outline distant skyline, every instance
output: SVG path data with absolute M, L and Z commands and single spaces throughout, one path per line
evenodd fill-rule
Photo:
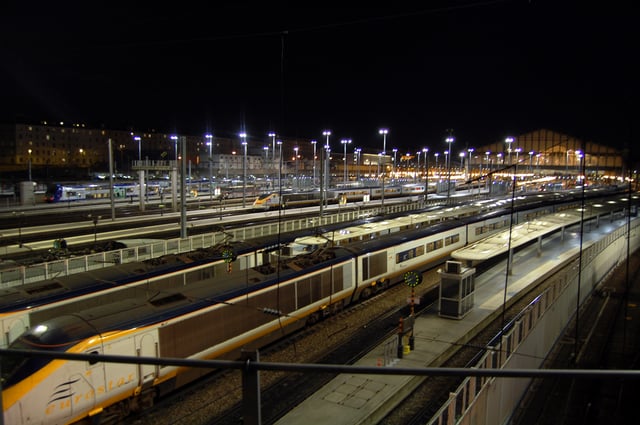
M 631 11 L 620 5 L 586 5 L 580 2 L 528 1 L 459 1 L 431 1 L 419 8 L 379 7 L 318 8 L 238 2 L 217 6 L 184 3 L 164 9 L 106 3 L 98 6 L 72 2 L 61 6 L 43 2 L 38 7 L 11 2 L 0 20 L 0 89 L 2 93 L 0 121 L 24 120 L 82 122 L 90 126 L 190 134 L 213 132 L 222 137 L 235 137 L 242 131 L 266 140 L 270 130 L 286 137 L 323 139 L 322 130 L 332 130 L 331 145 L 338 149 L 341 138 L 353 139 L 353 145 L 374 151 L 383 149 L 379 128 L 388 128 L 387 144 L 405 151 L 416 147 L 445 145 L 446 129 L 452 129 L 460 145 L 478 146 L 543 128 L 618 148 L 632 147 L 637 128 L 636 112 L 638 58 L 635 41 L 638 32 Z

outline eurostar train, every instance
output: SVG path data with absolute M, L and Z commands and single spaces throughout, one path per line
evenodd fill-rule
M 54 352 L 205 359 L 237 359 L 241 349 L 255 349 L 298 329 L 322 319 L 401 281 L 405 271 L 420 271 L 446 260 L 453 251 L 465 246 L 478 229 L 487 229 L 512 217 L 507 209 L 501 213 L 444 221 L 435 225 L 398 232 L 379 238 L 359 241 L 348 245 L 328 247 L 288 259 L 280 259 L 252 267 L 228 269 L 223 275 L 215 275 L 205 267 L 192 271 L 182 285 L 170 291 L 151 292 L 68 313 L 40 322 L 11 343 L 9 348 L 49 350 Z M 116 423 L 131 411 L 151 406 L 155 398 L 177 389 L 202 375 L 204 370 L 165 366 L 105 363 L 98 361 L 86 362 L 2 356 L 3 413 L 6 424 L 22 424 Z

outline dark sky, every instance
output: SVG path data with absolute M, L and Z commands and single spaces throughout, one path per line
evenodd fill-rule
M 432 1 L 412 7 L 388 2 L 392 6 L 378 7 L 327 6 L 321 2 L 295 2 L 292 6 L 271 2 L 178 2 L 163 6 L 135 7 L 114 2 L 7 2 L 0 16 L 0 120 L 60 120 L 114 128 L 158 131 L 196 135 L 212 130 L 216 135 L 232 137 L 242 130 L 259 139 L 272 129 L 285 136 L 322 139 L 322 129 L 331 128 L 334 148 L 342 138 L 352 138 L 353 145 L 379 152 L 383 141 L 377 129 L 388 127 L 387 148 L 444 147 L 445 130 L 452 128 L 458 142 L 474 147 L 544 127 L 617 148 L 629 145 L 637 130 L 638 26 L 628 2 L 509 1 Z

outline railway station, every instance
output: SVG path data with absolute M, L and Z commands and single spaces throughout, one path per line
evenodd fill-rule
M 590 279 L 597 279 L 601 269 L 606 271 L 614 267 L 607 264 L 622 257 L 619 252 L 610 257 L 599 252 L 608 252 L 618 246 L 624 238 L 624 231 L 613 232 L 614 224 L 624 226 L 625 220 L 636 215 L 631 203 L 627 205 L 619 190 L 615 196 L 607 195 L 608 202 L 600 204 L 596 200 L 604 194 L 597 189 L 585 191 L 578 190 L 561 194 L 556 192 L 538 193 L 515 197 L 509 202 L 498 200 L 489 202 L 477 197 L 472 203 L 455 207 L 443 204 L 420 213 L 411 212 L 417 206 L 402 202 L 396 204 L 389 202 L 385 207 L 388 213 L 398 207 L 399 217 L 384 216 L 375 223 L 369 223 L 359 226 L 338 226 L 322 235 L 307 236 L 296 241 L 316 248 L 325 243 L 324 247 L 339 249 L 342 243 L 349 247 L 349 257 L 359 249 L 363 252 L 356 256 L 358 263 L 357 269 L 372 273 L 368 278 L 348 276 L 356 267 L 350 266 L 337 274 L 348 284 L 359 286 L 353 292 L 352 299 L 368 299 L 371 295 L 388 286 L 391 277 L 396 280 L 414 264 L 427 264 L 420 256 L 439 261 L 450 254 L 455 261 L 446 263 L 442 275 L 448 279 L 446 288 L 443 280 L 438 306 L 429 308 L 438 310 L 434 319 L 430 314 L 406 318 L 402 333 L 391 338 L 377 352 L 373 352 L 376 367 L 395 367 L 399 369 L 413 368 L 415 364 L 410 362 L 421 356 L 418 361 L 424 364 L 440 366 L 448 357 L 452 346 L 459 347 L 472 338 L 480 325 L 496 316 L 500 297 L 492 286 L 501 278 L 497 275 L 487 279 L 488 271 L 476 275 L 474 270 L 498 255 L 508 253 L 508 260 L 505 267 L 505 280 L 516 280 L 503 286 L 509 288 L 509 300 L 515 299 L 520 291 L 520 278 L 538 281 L 541 277 L 536 273 L 548 266 L 552 269 L 571 267 L 564 263 L 565 256 L 568 261 L 576 256 L 576 225 L 583 223 L 596 239 L 597 232 L 609 232 L 610 237 L 595 244 L 586 237 L 577 248 L 586 252 L 590 260 L 595 257 L 598 262 L 598 269 L 590 275 Z M 187 284 L 183 292 L 153 300 L 154 307 L 172 308 L 171 303 L 211 297 L 200 291 L 211 286 L 205 280 L 220 275 L 226 276 L 225 285 L 231 284 L 230 267 L 221 260 L 220 264 L 200 265 L 197 260 L 190 259 L 188 254 L 168 254 L 184 264 L 194 264 L 183 269 L 172 268 L 166 279 L 166 289 L 170 288 L 172 279 Z M 256 273 L 261 266 L 265 272 L 270 269 L 265 262 L 268 257 L 258 252 L 249 251 L 237 265 L 232 265 L 236 273 L 233 278 L 245 282 L 241 286 L 245 289 L 247 281 L 257 285 L 263 278 Z M 195 236 L 188 239 L 179 238 L 177 248 L 185 252 L 194 251 L 195 256 L 208 246 L 217 245 L 213 238 Z M 425 326 L 441 330 L 450 348 L 434 355 L 431 351 L 441 349 L 435 338 L 427 344 L 420 344 L 429 338 L 429 332 L 424 330 L 423 318 L 442 320 L 440 324 Z M 141 256 L 130 256 L 131 266 L 123 267 L 120 273 L 135 274 L 143 257 L 153 264 L 163 264 L 164 260 L 156 260 L 148 255 L 150 251 L 145 251 Z M 308 217 L 297 218 L 287 216 L 287 220 L 279 224 L 286 226 L 292 223 L 291 230 L 318 226 L 317 217 L 310 221 Z M 343 223 L 362 217 L 363 210 L 357 208 L 346 210 L 336 206 L 334 213 Z M 107 269 L 103 278 L 99 277 L 100 273 L 86 270 L 84 276 L 113 284 L 120 280 Z M 390 394 L 398 395 L 409 393 L 417 382 L 412 380 L 413 384 L 394 384 L 389 387 Z M 313 267 L 315 263 L 305 263 L 302 257 L 299 263 L 289 262 L 289 270 L 304 275 L 306 268 Z M 327 304 L 316 299 L 318 312 L 330 313 L 332 309 L 326 307 L 340 298 L 327 294 Z M 104 263 L 119 262 L 135 250 L 125 249 L 120 252 L 118 260 L 91 261 L 92 266 L 104 267 Z M 547 259 L 547 266 L 539 264 L 521 269 L 520 258 L 521 254 L 528 260 Z M 321 317 L 312 309 L 298 309 L 296 320 L 301 324 L 300 318 L 307 314 L 317 322 Z M 571 279 L 562 277 L 553 291 L 554 297 L 558 297 Z M 153 281 L 163 282 L 164 276 L 149 278 L 141 275 L 140 280 L 149 288 L 155 288 Z M 245 239 L 249 232 L 254 232 L 260 226 L 240 226 L 238 239 Z M 509 359 L 502 358 L 499 348 L 487 362 L 499 364 Z M 333 274 L 344 266 L 331 264 L 324 267 Z M 333 399 L 345 391 L 342 387 L 324 399 Z M 324 224 L 334 223 L 333 214 L 322 217 Z M 196 276 L 204 277 L 199 283 L 203 287 L 194 292 Z M 274 330 L 280 327 L 280 320 L 273 319 L 269 324 Z M 370 402 L 391 407 L 377 396 Z M 376 277 L 384 263 L 388 263 L 388 268 L 380 277 Z M 283 229 L 268 223 L 265 227 L 277 232 Z M 568 246 L 574 251 L 560 255 L 560 249 Z M 102 306 L 99 296 L 87 303 Z M 460 332 L 465 336 L 445 335 L 449 330 Z M 282 314 L 279 309 L 260 307 L 260 311 L 274 311 Z M 339 297 L 345 296 L 350 289 L 345 286 Z M 279 213 L 260 212 L 261 216 L 278 215 Z M 586 285 L 584 294 L 588 294 L 592 288 L 586 283 L 580 283 Z M 36 294 L 42 293 L 35 287 L 26 287 Z M 393 250 L 375 252 L 378 246 Z M 481 291 L 485 289 L 493 292 L 493 298 Z M 144 295 L 138 298 L 143 305 L 148 298 Z M 430 354 L 420 354 L 426 345 Z M 179 357 L 188 357 L 190 352 L 179 353 Z M 16 332 L 8 331 L 7 335 L 14 338 Z M 529 254 L 522 254 L 518 249 L 526 249 Z M 415 201 L 425 208 L 424 200 Z M 473 383 L 474 388 L 481 388 L 480 383 Z M 246 342 L 252 341 L 248 331 Z M 163 346 L 163 353 L 168 349 L 169 344 Z M 46 284 L 46 291 L 54 288 Z M 28 320 L 20 320 L 29 327 Z M 504 240 L 509 240 L 510 245 L 505 245 Z M 376 411 L 381 414 L 386 407 Z M 179 247 L 182 242 L 188 243 L 183 247 Z M 278 288 L 284 283 L 278 280 Z M 428 355 L 436 356 L 430 361 Z M 374 381 L 376 386 L 383 381 Z M 382 396 L 384 391 L 375 391 Z M 56 275 L 60 271 L 50 270 Z M 595 196 L 594 200 L 589 200 L 591 195 Z M 540 202 L 546 197 L 548 202 Z M 564 307 L 561 311 L 571 311 Z M 520 202 L 524 204 L 514 208 Z M 152 241 L 152 246 L 159 242 Z M 499 410 L 504 415 L 506 410 Z M 564 328 L 558 324 L 557 329 Z M 485 237 L 492 234 L 491 239 Z

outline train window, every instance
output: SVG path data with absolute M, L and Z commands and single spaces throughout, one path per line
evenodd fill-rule
M 403 251 L 396 254 L 396 264 L 398 264 L 416 257 L 420 256 L 424 254 L 424 246 L 420 244 L 420 246 Z
M 382 274 L 387 271 L 386 255 L 386 251 L 384 252 L 375 254 L 363 257 L 363 279 L 366 280 Z
M 427 243 L 427 252 L 431 252 L 441 248 L 443 247 L 443 242 L 440 238 L 440 240 L 438 240 Z
M 452 235 L 445 238 L 445 245 L 449 245 L 458 242 L 460 238 L 459 234 L 454 234 L 456 235 Z

